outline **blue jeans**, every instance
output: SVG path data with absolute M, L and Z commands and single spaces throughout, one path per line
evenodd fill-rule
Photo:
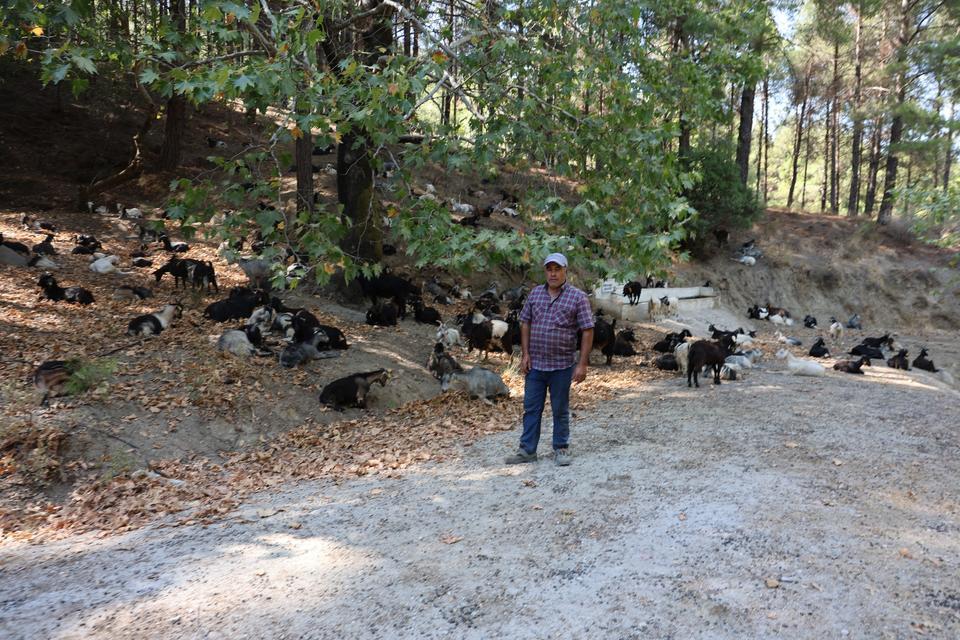
M 551 371 L 533 369 L 525 376 L 523 431 L 520 442 L 521 448 L 528 453 L 533 453 L 537 450 L 541 429 L 541 422 L 547 391 L 549 389 L 553 418 L 553 449 L 567 448 L 569 441 L 569 393 L 575 364 L 568 368 Z

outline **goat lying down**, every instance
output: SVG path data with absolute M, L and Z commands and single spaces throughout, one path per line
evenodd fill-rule
M 389 377 L 389 372 L 383 368 L 375 371 L 355 374 L 335 380 L 324 387 L 319 398 L 321 403 L 340 411 L 345 407 L 354 407 L 366 409 L 368 397 L 372 384 L 377 383 L 384 387 Z

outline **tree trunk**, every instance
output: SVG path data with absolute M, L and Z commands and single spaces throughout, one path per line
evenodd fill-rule
M 838 73 L 839 67 L 839 40 L 834 42 L 833 67 L 833 79 L 831 84 L 832 102 L 832 117 L 829 124 L 831 129 L 830 152 L 830 209 L 835 216 L 839 211 L 838 193 L 839 189 L 838 154 L 839 122 L 838 114 L 839 110 L 839 77 Z
M 766 96 L 761 91 L 761 114 L 759 126 L 757 151 L 756 168 L 755 192 L 760 199 L 762 174 L 763 146 L 763 142 L 765 133 L 764 126 L 764 117 L 763 119 L 764 107 L 763 100 Z
M 829 172 L 830 162 L 830 148 L 832 105 L 832 100 L 826 100 L 827 110 L 824 122 L 824 128 L 825 132 L 824 139 L 823 162 L 823 178 L 821 188 L 820 213 L 824 213 L 826 210 L 830 176 Z
M 342 245 L 345 251 L 358 259 L 376 263 L 382 259 L 382 245 L 383 235 L 380 217 L 374 209 L 374 177 L 370 147 L 370 135 L 362 126 L 344 135 L 338 147 L 338 174 L 337 179 L 338 199 L 343 208 L 343 216 L 350 220 L 351 228 Z M 361 33 L 360 44 L 363 51 L 363 63 L 371 66 L 376 65 L 382 51 L 393 50 L 392 8 L 375 14 L 369 27 Z M 377 0 L 366 5 L 371 9 L 381 3 Z
M 309 126 L 302 133 L 301 137 L 295 141 L 295 161 L 297 177 L 296 204 L 297 211 L 313 211 L 314 180 L 312 166 L 313 138 Z
M 853 124 L 851 158 L 851 174 L 847 210 L 847 217 L 857 217 L 859 208 L 860 175 L 863 129 L 863 120 L 861 112 L 862 100 L 861 96 L 862 78 L 862 0 L 858 5 L 855 32 L 855 50 Z
M 798 117 L 792 158 L 791 179 L 788 193 L 787 208 L 790 209 L 793 203 L 798 173 L 800 152 L 803 141 L 804 121 L 806 116 L 808 101 L 809 85 L 810 75 L 808 69 L 804 82 L 802 100 Z
M 814 110 L 813 105 L 810 105 L 810 111 L 807 123 L 807 134 L 805 147 L 803 175 L 801 195 L 801 211 L 806 211 L 806 190 L 808 178 L 809 161 L 812 150 L 813 142 L 813 137 L 811 133 L 812 122 L 814 118 Z
M 751 147 L 753 113 L 756 89 L 756 83 L 748 80 L 742 91 L 740 105 L 740 115 L 736 154 L 736 162 L 739 168 L 741 181 L 745 186 L 748 180 L 750 151 Z
M 770 143 L 769 120 L 769 73 L 764 77 L 763 88 L 764 107 L 763 114 L 763 156 L 764 160 L 763 167 L 763 203 L 766 204 L 768 198 L 769 154 Z
M 953 155 L 952 151 L 953 137 L 953 129 L 948 127 L 945 148 L 945 152 L 942 189 L 946 193 L 949 186 L 952 161 Z M 952 120 L 956 109 L 951 101 L 950 115 L 949 120 Z
M 911 9 L 916 4 L 915 0 L 900 0 L 900 18 L 897 41 L 897 68 L 894 92 L 897 101 L 893 107 L 894 114 L 888 146 L 885 170 L 883 195 L 876 222 L 881 225 L 885 225 L 891 220 L 895 194 L 899 159 L 897 146 L 901 143 L 904 126 L 902 112 L 906 97 L 906 80 L 908 48 L 910 42 L 918 32 L 911 33 Z
M 179 166 L 181 155 L 181 144 L 186 118 L 186 98 L 181 94 L 175 94 L 168 99 L 166 109 L 165 135 L 159 162 L 159 169 L 173 171 Z M 185 0 L 171 0 L 171 16 L 181 35 L 186 33 L 186 13 Z
M 880 160 L 881 156 L 882 132 L 882 122 L 879 118 L 875 124 L 873 134 L 871 140 L 871 146 L 870 157 L 868 167 L 867 188 L 864 203 L 864 215 L 868 217 L 872 216 L 875 203 Z

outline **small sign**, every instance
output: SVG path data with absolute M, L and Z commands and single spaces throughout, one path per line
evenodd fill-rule
M 616 282 L 608 280 L 604 282 L 601 286 L 601 293 L 608 294 L 612 293 L 616 291 Z

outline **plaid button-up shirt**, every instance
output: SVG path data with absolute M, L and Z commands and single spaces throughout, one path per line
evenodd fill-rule
M 555 299 L 551 299 L 547 285 L 540 285 L 534 288 L 529 295 L 519 317 L 520 321 L 530 325 L 529 353 L 532 368 L 544 371 L 566 369 L 574 364 L 574 355 L 579 346 L 577 342 L 577 331 L 594 328 L 593 313 L 588 299 L 585 293 L 566 282 Z

